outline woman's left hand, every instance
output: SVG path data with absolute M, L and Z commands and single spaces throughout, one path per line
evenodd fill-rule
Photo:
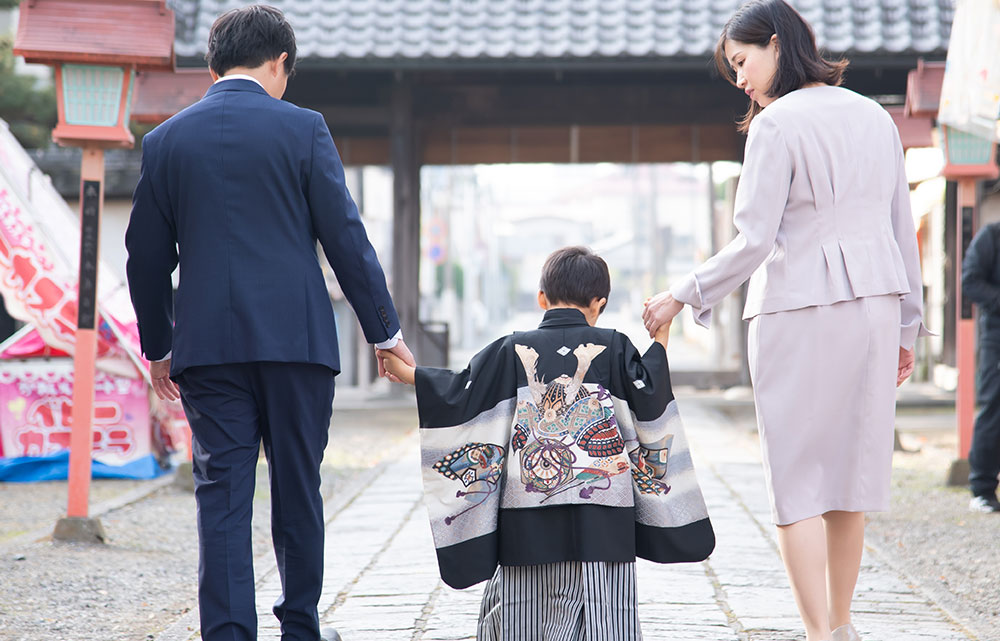
M 655 335 L 657 329 L 663 325 L 672 321 L 683 309 L 684 303 L 676 300 L 669 291 L 664 291 L 654 296 L 646 301 L 642 317 L 645 326 L 651 338 Z

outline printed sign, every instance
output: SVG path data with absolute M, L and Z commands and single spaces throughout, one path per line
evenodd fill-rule
M 47 456 L 69 448 L 72 425 L 72 361 L 60 360 L 2 364 L 0 371 L 0 435 L 4 457 Z M 151 451 L 151 436 L 149 404 L 145 382 L 140 378 L 118 377 L 99 372 L 96 378 L 93 429 L 93 458 L 109 465 L 119 466 L 149 455 Z
M 99 254 L 99 229 L 101 182 L 89 180 L 83 182 L 82 188 L 83 196 L 80 254 L 79 281 L 79 307 L 78 326 L 82 329 L 94 329 L 97 285 L 97 270 Z

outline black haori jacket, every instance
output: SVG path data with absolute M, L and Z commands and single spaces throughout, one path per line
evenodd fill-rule
M 443 581 L 459 590 L 490 578 L 499 564 L 511 566 L 570 561 L 633 562 L 637 556 L 661 563 L 702 561 L 714 550 L 715 540 L 671 390 L 666 354 L 657 342 L 642 357 L 623 333 L 589 326 L 581 312 L 571 309 L 549 309 L 537 330 L 516 333 L 498 340 L 477 354 L 463 372 L 421 367 L 416 374 L 425 496 Z

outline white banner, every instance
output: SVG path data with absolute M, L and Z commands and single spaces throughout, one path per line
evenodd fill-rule
M 938 118 L 939 123 L 973 134 L 984 139 L 1000 142 L 1000 0 L 957 0 L 950 39 Z

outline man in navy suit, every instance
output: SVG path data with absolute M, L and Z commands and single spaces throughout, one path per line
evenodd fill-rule
M 145 357 L 150 359 L 154 390 L 163 399 L 181 399 L 192 429 L 200 549 L 199 594 L 202 639 L 240 641 L 256 639 L 257 627 L 251 542 L 251 517 L 256 465 L 261 441 L 268 461 L 272 501 L 272 535 L 283 592 L 273 607 L 285 641 L 316 641 L 320 636 L 317 606 L 322 586 L 324 525 L 319 466 L 327 443 L 339 357 L 334 314 L 316 253 L 319 241 L 370 343 L 395 352 L 412 363 L 381 268 L 347 188 L 342 165 L 323 116 L 280 100 L 295 65 L 295 33 L 278 9 L 254 5 L 223 14 L 211 28 L 207 59 L 215 83 L 202 99 L 144 136 L 142 167 L 126 237 L 128 279 Z M 171 275 L 179 262 L 181 278 L 173 301 Z

